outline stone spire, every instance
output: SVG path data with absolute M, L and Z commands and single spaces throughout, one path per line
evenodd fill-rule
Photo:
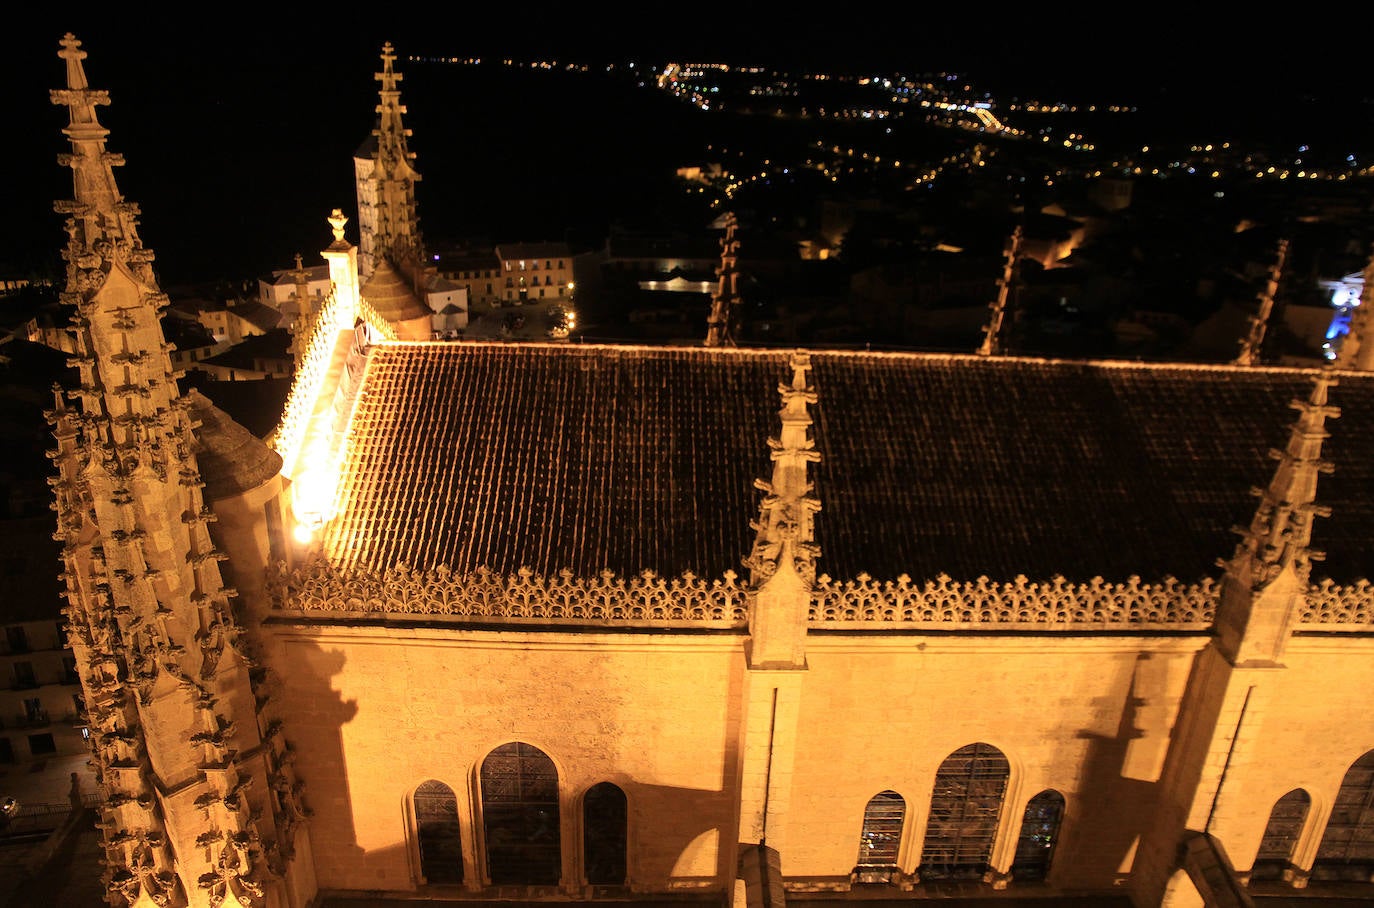
M 1364 268 L 1360 300 L 1351 317 L 1349 331 L 1339 347 L 1336 363 L 1342 368 L 1360 371 L 1374 371 L 1374 254 Z
M 382 71 L 373 76 L 380 84 L 377 124 L 372 133 L 376 141 L 374 156 L 375 166 L 376 206 L 373 248 L 369 250 L 372 269 L 384 258 L 398 265 L 423 258 L 423 248 L 416 205 L 415 184 L 422 178 L 412 165 L 416 155 L 409 150 L 407 140 L 412 131 L 404 126 L 402 117 L 408 110 L 400 101 L 399 84 L 403 77 L 394 70 L 395 55 L 392 43 L 386 42 L 381 53 Z M 363 277 L 370 277 L 370 268 Z
M 820 461 L 820 456 L 809 433 L 812 421 L 807 405 L 816 403 L 818 395 L 807 379 L 811 366 L 809 354 L 797 351 L 791 358 L 792 379 L 790 383 L 779 383 L 778 390 L 782 401 L 780 438 L 767 440 L 774 466 L 771 482 L 756 479 L 755 486 L 764 492 L 759 521 L 750 523 L 757 535 L 752 551 L 745 563 L 752 571 L 752 583 L 760 586 L 784 565 L 790 566 L 809 583 L 814 579 L 816 558 L 820 551 L 814 543 L 814 515 L 820 508 L 820 502 L 812 496 L 813 487 L 808 476 L 807 464 Z
M 998 282 L 998 291 L 996 300 L 988 306 L 991 311 L 990 320 L 983 330 L 984 336 L 977 353 L 984 356 L 994 355 L 1001 351 L 1000 333 L 1005 314 L 1007 300 L 1015 265 L 1020 252 L 1023 232 L 1021 226 L 1017 225 L 1004 252 L 1004 264 L 1003 273 Z
M 1331 464 L 1321 458 L 1323 441 L 1329 436 L 1324 421 L 1340 416 L 1339 409 L 1328 404 L 1328 390 L 1337 383 L 1328 370 L 1318 373 L 1309 397 L 1289 404 L 1299 412 L 1284 450 L 1271 450 L 1270 457 L 1279 462 L 1267 488 L 1252 491 L 1261 500 L 1248 527 L 1238 527 L 1233 530 L 1243 538 L 1230 561 L 1220 563 L 1225 569 L 1222 598 L 1217 615 L 1220 647 L 1231 661 L 1277 661 L 1285 646 L 1293 611 L 1307 591 L 1312 561 L 1321 560 L 1324 554 L 1311 548 L 1313 518 L 1329 515 L 1330 509 L 1316 504 L 1318 475 L 1331 472 Z
M 721 240 L 721 264 L 717 267 L 718 287 L 713 299 L 708 319 L 708 330 L 705 346 L 734 346 L 736 341 L 735 332 L 739 300 L 737 260 L 739 243 L 736 235 L 737 219 L 733 213 L 727 213 L 726 218 L 726 234 Z
M 1240 342 L 1241 349 L 1235 361 L 1236 365 L 1248 366 L 1258 363 L 1268 321 L 1271 314 L 1275 296 L 1287 255 L 1289 244 L 1288 239 L 1280 239 L 1275 260 L 1271 267 L 1265 287 L 1259 296 L 1259 307 L 1257 313 L 1249 318 L 1249 332 Z
M 129 904 L 210 905 L 231 892 L 246 905 L 260 893 L 268 873 L 255 817 L 262 806 L 249 799 L 237 755 L 261 746 L 253 710 L 241 715 L 243 702 L 253 703 L 231 599 L 237 593 L 223 584 L 208 525 L 215 518 L 203 498 L 190 401 L 179 393 L 159 317 L 166 303 L 136 229 L 137 207 L 121 198 L 112 173 L 123 159 L 107 151 L 95 108 L 109 103 L 108 93 L 88 87 L 80 42 L 69 33 L 60 41 L 68 86 L 51 93 L 52 102 L 68 109 L 71 152 L 58 158 L 73 171 L 74 198 L 54 206 L 67 217 L 65 301 L 75 308 L 72 325 L 79 385 L 47 415 L 54 430 L 56 538 L 62 545 L 67 618 L 92 730 L 93 767 L 108 799 L 100 823 L 110 895 Z

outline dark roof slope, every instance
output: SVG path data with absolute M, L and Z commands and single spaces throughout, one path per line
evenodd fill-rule
M 184 395 L 190 400 L 192 417 L 201 424 L 196 434 L 198 443 L 196 455 L 201 477 L 205 484 L 203 494 L 206 501 L 213 502 L 257 488 L 277 474 L 283 465 L 281 456 L 221 410 L 197 390 L 193 389 Z
M 1266 452 L 1284 446 L 1297 413 L 1288 404 L 1310 393 L 1313 373 L 1290 369 L 1096 363 L 928 354 L 812 352 L 813 432 L 822 460 L 811 468 L 821 509 L 816 519 L 820 571 L 845 580 L 865 572 L 877 578 L 1029 578 L 1185 580 L 1217 575 L 1216 559 L 1231 556 L 1238 540 L 1230 527 L 1248 524 L 1257 502 L 1249 490 L 1268 483 L 1275 467 Z M 742 573 L 761 496 L 753 481 L 772 475 L 766 439 L 780 434 L 778 383 L 791 378 L 786 350 L 483 344 L 383 344 L 373 351 L 353 424 L 339 517 L 330 529 L 329 552 L 342 565 L 517 569 L 593 576 L 603 568 L 628 577 L 650 568 L 661 575 Z M 1330 399 L 1344 414 L 1330 423 L 1325 452 L 1336 471 L 1319 482 L 1319 503 L 1332 506 L 1333 516 L 1317 520 L 1313 546 L 1329 553 L 1312 573 L 1345 582 L 1370 575 L 1374 542 L 1374 375 L 1343 373 Z

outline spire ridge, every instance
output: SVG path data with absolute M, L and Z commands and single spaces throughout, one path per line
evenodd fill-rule
M 408 110 L 401 102 L 399 84 L 404 76 L 393 68 L 397 58 L 392 43 L 385 42 L 381 54 L 382 68 L 373 76 L 380 84 L 376 126 L 371 133 L 376 138 L 371 179 L 375 186 L 373 235 L 364 253 L 366 278 L 384 258 L 403 270 L 424 259 L 414 185 L 422 178 L 413 165 L 415 155 L 407 145 L 412 131 L 404 126 L 403 116 Z
M 120 197 L 111 169 L 123 160 L 105 150 L 106 131 L 94 112 L 109 96 L 88 86 L 80 43 L 69 33 L 61 41 L 67 87 L 51 92 L 52 103 L 67 106 L 72 153 L 58 157 L 73 173 L 75 199 L 55 206 L 67 215 L 65 300 L 74 304 L 72 365 L 80 374 L 71 409 L 58 400 L 52 415 L 56 439 L 58 539 L 63 545 L 66 609 L 83 689 L 93 718 L 92 763 L 109 796 L 101 824 L 109 831 L 105 860 L 111 892 L 132 904 L 189 904 L 199 867 L 232 867 L 231 886 L 240 893 L 260 891 L 267 872 L 250 803 L 220 786 L 235 784 L 240 770 L 221 751 L 211 755 L 193 735 L 191 748 L 164 727 L 166 716 L 197 714 L 216 739 L 248 752 L 260 743 L 253 726 L 231 738 L 238 711 L 226 696 L 221 711 L 195 691 L 246 689 L 250 684 L 229 599 L 237 594 L 223 584 L 207 520 L 176 518 L 209 513 L 197 460 L 197 438 L 191 398 L 180 395 L 159 317 L 167 304 L 136 231 L 137 208 Z M 194 776 L 204 788 L 194 817 L 157 795 Z M 221 844 L 187 846 L 195 834 L 220 836 Z
M 754 584 L 761 585 L 786 562 L 809 584 L 815 577 L 815 560 L 820 554 L 814 535 L 814 514 L 820 510 L 820 502 L 811 494 L 814 488 L 808 476 L 807 465 L 822 459 L 808 431 L 813 423 L 807 406 L 816 403 L 819 397 L 807 378 L 812 367 L 808 353 L 797 351 L 791 357 L 791 383 L 779 383 L 778 390 L 782 403 L 780 412 L 781 436 L 767 441 L 774 467 L 771 481 L 756 480 L 754 485 L 764 493 L 759 520 L 751 524 L 757 534 L 752 551 L 744 564 L 752 570 Z
M 1315 503 L 1318 476 L 1332 471 L 1331 463 L 1321 458 L 1322 442 L 1330 436 L 1325 427 L 1326 418 L 1339 418 L 1340 409 L 1329 404 L 1329 389 L 1337 383 L 1329 367 L 1319 372 L 1307 400 L 1293 400 L 1289 405 L 1299 412 L 1284 450 L 1271 450 L 1270 455 L 1278 464 L 1268 486 L 1259 491 L 1260 502 L 1249 526 L 1235 529 L 1243 538 L 1229 566 L 1230 570 L 1249 574 L 1251 585 L 1258 588 L 1268 584 L 1286 566 L 1293 565 L 1305 581 L 1312 560 L 1321 560 L 1322 554 L 1310 548 L 1314 516 L 1329 516 L 1329 509 Z
M 1003 272 L 997 283 L 998 289 L 997 298 L 987 307 L 992 311 L 989 321 L 983 330 L 984 336 L 977 353 L 984 356 L 996 355 L 1001 350 L 1001 341 L 1000 334 L 1005 315 L 1006 305 L 1016 262 L 1020 254 L 1023 234 L 1021 225 L 1017 224 L 1004 251 L 1004 259 Z
M 734 346 L 736 341 L 735 332 L 739 299 L 737 262 L 739 242 L 737 236 L 737 218 L 731 211 L 725 217 L 726 233 L 720 240 L 721 250 L 721 262 L 716 271 L 718 278 L 717 291 L 713 297 L 708 320 L 708 330 L 705 346 Z
M 1241 341 L 1241 349 L 1233 364 L 1246 366 L 1253 365 L 1259 361 L 1262 345 L 1273 306 L 1274 300 L 1288 252 L 1289 242 L 1285 237 L 1279 241 L 1275 260 L 1271 267 L 1265 287 L 1259 295 L 1259 307 L 1257 313 L 1249 318 L 1249 331 Z
M 70 142 L 72 151 L 58 156 L 58 162 L 73 171 L 74 198 L 54 203 L 54 210 L 69 216 L 65 225 L 69 237 L 64 256 L 68 263 L 68 291 L 91 290 L 100 285 L 114 261 L 125 262 L 140 280 L 152 285 L 151 253 L 144 249 L 136 231 L 138 207 L 122 198 L 114 179 L 113 168 L 124 163 L 123 157 L 105 149 L 109 131 L 99 123 L 96 108 L 110 103 L 108 91 L 91 89 L 82 62 L 88 55 L 74 35 L 67 33 L 63 38 L 58 56 L 65 61 L 67 87 L 50 91 L 52 104 L 67 107 L 69 123 L 63 130 Z

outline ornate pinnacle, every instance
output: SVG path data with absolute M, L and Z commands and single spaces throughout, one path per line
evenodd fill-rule
M 400 101 L 399 83 L 403 77 L 392 68 L 396 58 L 393 47 L 388 41 L 381 52 L 382 71 L 373 76 L 380 83 L 377 125 L 372 132 L 377 141 L 374 157 L 377 186 L 377 215 L 375 227 L 374 254 L 391 257 L 395 261 L 423 256 L 414 191 L 414 186 L 421 178 L 412 165 L 416 155 L 408 149 L 407 139 L 412 132 L 404 126 L 402 116 L 408 110 Z
M 1330 509 L 1315 503 L 1318 474 L 1332 472 L 1331 463 L 1321 459 L 1322 442 L 1330 435 L 1325 428 L 1325 419 L 1339 417 L 1340 409 L 1328 404 L 1328 389 L 1337 383 L 1327 369 L 1317 375 L 1312 392 L 1306 401 L 1295 400 L 1289 405 L 1300 412 L 1283 451 L 1270 451 L 1270 457 L 1279 463 L 1267 488 L 1254 490 L 1261 500 L 1249 527 L 1233 530 L 1243 537 L 1229 568 L 1248 572 L 1253 587 L 1265 586 L 1286 566 L 1293 564 L 1305 581 L 1312 560 L 1322 560 L 1323 554 L 1310 548 L 1313 517 L 1329 515 Z
M 1249 330 L 1246 337 L 1242 339 L 1240 351 L 1235 361 L 1236 365 L 1252 365 L 1258 362 L 1261 348 L 1287 254 L 1289 242 L 1286 238 L 1279 241 L 1275 262 L 1271 267 L 1268 280 L 1264 289 L 1259 296 L 1260 305 L 1256 314 L 1249 319 Z
M 1004 264 L 1002 277 L 998 281 L 998 296 L 988 307 L 992 313 L 989 322 L 983 329 L 984 337 L 977 353 L 984 356 L 994 355 L 999 352 L 1000 346 L 999 334 L 1004 317 L 1008 294 L 1016 261 L 1019 255 L 1022 239 L 1022 227 L 1017 225 L 1004 252 Z
M 726 233 L 720 242 L 722 251 L 721 262 L 716 271 L 719 280 L 717 290 L 713 298 L 708 320 L 708 333 L 705 346 L 731 346 L 735 345 L 734 326 L 739 299 L 737 285 L 738 276 L 737 261 L 739 241 L 736 237 L 737 219 L 733 213 L 727 213 L 726 218 Z
M 55 210 L 69 215 L 66 225 L 69 240 L 64 255 L 68 265 L 67 291 L 81 301 L 100 287 L 111 264 L 117 260 L 126 262 L 145 283 L 153 284 L 148 265 L 152 255 L 143 249 L 136 230 L 137 206 L 123 200 L 115 183 L 112 168 L 123 164 L 122 156 L 108 152 L 104 144 L 109 131 L 99 123 L 95 108 L 110 103 L 108 92 L 90 89 L 82 61 L 88 56 L 80 47 L 81 42 L 68 32 L 61 41 L 59 55 L 66 63 L 67 88 L 50 91 L 51 102 L 68 109 L 69 124 L 63 131 L 70 141 L 72 152 L 59 156 L 59 161 L 73 171 L 74 199 L 55 203 Z
M 765 492 L 759 520 L 752 525 L 757 533 L 752 552 L 744 564 L 752 570 L 754 585 L 762 585 L 777 569 L 782 558 L 790 558 L 798 574 L 810 583 L 815 577 L 815 558 L 819 556 L 819 549 L 814 542 L 814 515 L 820 508 L 820 502 L 810 494 L 814 489 L 807 475 L 807 464 L 819 461 L 821 457 L 808 433 L 812 421 L 806 405 L 816 403 L 818 396 L 806 379 L 811 366 L 808 354 L 797 352 L 791 358 L 792 380 L 790 384 L 780 383 L 778 389 L 783 405 L 779 412 L 782 430 L 778 439 L 769 439 L 770 456 L 774 464 L 772 482 L 756 480 L 755 486 Z

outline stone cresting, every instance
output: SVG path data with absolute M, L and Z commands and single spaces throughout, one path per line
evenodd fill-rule
M 1374 629 L 1374 586 L 1366 579 L 1347 586 L 1337 585 L 1328 579 L 1310 586 L 1299 613 L 1298 622 L 1310 628 L 1314 625 L 1337 626 L 1361 626 L 1366 630 Z
M 343 573 L 321 558 L 292 570 L 279 563 L 269 576 L 269 587 L 275 607 L 286 611 L 346 613 L 350 615 L 398 615 L 455 618 L 478 623 L 488 621 L 575 624 L 685 625 L 690 627 L 743 628 L 747 622 L 746 588 L 730 570 L 722 579 L 707 581 L 688 572 L 672 580 L 648 571 L 628 580 L 605 570 L 596 578 L 578 578 L 565 569 L 556 577 L 543 577 L 526 568 L 508 576 L 480 568 L 469 575 L 457 574 L 442 566 L 422 571 L 403 565 L 384 570 L 356 569 Z
M 1021 575 L 1005 583 L 982 576 L 972 581 L 959 581 L 943 574 L 919 584 L 903 573 L 894 581 L 878 581 L 863 573 L 854 580 L 840 582 L 822 574 L 814 585 L 810 621 L 818 627 L 881 622 L 955 629 L 981 628 L 1088 629 L 1155 629 L 1207 631 L 1214 615 L 1219 586 L 1211 577 L 1196 584 L 1184 584 L 1171 577 L 1158 584 L 1143 583 L 1137 576 L 1118 584 L 1096 577 L 1085 583 L 1075 583 L 1058 576 L 1042 583 Z
M 339 616 L 406 617 L 434 616 L 466 623 L 505 622 L 540 624 L 745 628 L 750 584 L 728 570 L 722 579 L 710 581 L 688 573 L 671 580 L 647 571 L 629 580 L 604 571 L 598 578 L 576 578 L 569 570 L 549 579 L 526 569 L 507 576 L 481 569 L 468 576 L 444 568 L 340 571 L 321 558 L 293 570 L 279 563 L 269 578 L 274 607 L 282 612 Z M 918 584 L 905 574 L 893 581 L 878 581 L 863 573 L 853 580 L 837 581 L 822 573 L 815 582 L 809 616 L 812 629 L 862 629 L 877 624 L 929 630 L 1141 631 L 1208 632 L 1214 616 L 1221 585 L 1211 577 L 1190 585 L 1172 578 L 1149 584 L 1134 576 L 1121 583 L 1099 578 L 1073 583 L 1060 576 L 1040 583 L 1021 576 L 1003 583 L 984 577 L 962 582 L 945 575 Z M 1306 630 L 1368 631 L 1374 628 L 1374 585 L 1364 581 L 1345 587 L 1326 580 L 1311 586 L 1299 620 Z

